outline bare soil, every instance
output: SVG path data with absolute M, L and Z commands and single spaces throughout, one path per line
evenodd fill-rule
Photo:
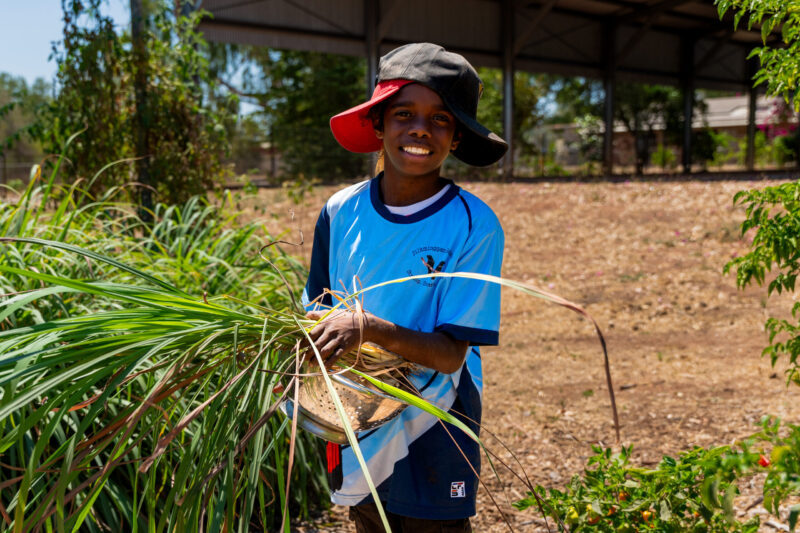
M 656 465 L 663 455 L 674 455 L 693 446 L 713 446 L 731 443 L 752 433 L 763 415 L 776 415 L 791 423 L 800 423 L 800 387 L 786 387 L 781 360 L 775 368 L 760 353 L 768 342 L 763 327 L 766 316 L 787 316 L 797 294 L 767 297 L 766 288 L 737 289 L 734 274 L 722 275 L 724 263 L 748 250 L 749 236 L 740 239 L 739 227 L 744 209 L 732 205 L 735 191 L 767 185 L 763 182 L 661 182 L 512 184 L 460 183 L 488 203 L 498 215 L 507 234 L 503 277 L 534 284 L 582 305 L 597 321 L 607 339 L 621 428 L 622 444 L 634 446 L 634 463 Z M 617 447 L 599 343 L 591 324 L 570 311 L 510 290 L 504 292 L 500 346 L 484 350 L 484 425 L 512 451 L 533 483 L 558 488 L 582 470 L 594 444 Z M 320 187 L 294 208 L 295 220 L 289 223 L 287 214 L 292 205 L 279 190 L 263 190 L 254 210 L 272 216 L 267 225 L 273 231 L 294 228 L 284 238 L 297 239 L 295 227 L 303 228 L 307 245 L 297 252 L 308 260 L 315 221 L 321 206 L 336 187 Z M 508 503 L 524 496 L 525 487 L 505 471 L 497 481 L 485 467 L 483 478 L 516 531 L 543 531 L 536 512 L 515 512 Z M 478 513 L 472 522 L 476 532 L 509 531 L 485 491 L 478 496 Z M 337 508 L 318 525 L 299 527 L 298 531 L 353 531 L 342 508 Z M 511 456 L 489 438 L 488 445 L 506 461 Z M 753 501 L 759 494 L 756 486 L 746 495 Z

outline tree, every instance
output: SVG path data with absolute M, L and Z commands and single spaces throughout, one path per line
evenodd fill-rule
M 517 151 L 523 154 L 532 152 L 536 150 L 535 143 L 530 134 L 543 120 L 543 114 L 540 108 L 541 103 L 548 89 L 546 85 L 541 82 L 540 76 L 525 72 L 517 71 L 514 77 L 514 94 L 512 143 Z M 503 128 L 503 87 L 502 73 L 499 69 L 479 68 L 479 75 L 484 84 L 484 91 L 478 109 L 478 121 L 496 133 L 505 135 Z
M 615 119 L 623 124 L 634 139 L 636 163 L 636 175 L 642 175 L 645 166 L 649 161 L 650 152 L 654 144 L 654 133 L 657 128 L 663 129 L 667 137 L 673 139 L 681 132 L 683 120 L 682 115 L 682 94 L 678 89 L 666 86 L 625 83 L 619 83 L 615 92 Z
M 363 59 L 333 54 L 230 45 L 215 45 L 212 49 L 211 67 L 228 88 L 260 108 L 252 114 L 267 128 L 266 139 L 280 154 L 282 167 L 289 179 L 298 181 L 347 179 L 363 175 L 367 170 L 365 156 L 348 152 L 341 148 L 332 135 L 328 124 L 330 117 L 363 101 L 365 96 L 366 65 Z M 240 76 L 241 82 L 233 82 Z
M 734 196 L 734 203 L 744 205 L 746 216 L 741 226 L 742 236 L 752 230 L 753 239 L 748 253 L 727 263 L 724 268 L 725 273 L 735 269 L 738 287 L 743 288 L 753 283 L 763 286 L 766 282 L 768 294 L 795 291 L 797 278 L 800 273 L 800 247 L 797 236 L 800 231 L 800 180 L 766 188 L 741 191 Z M 786 101 L 794 99 L 794 109 L 799 110 L 798 81 L 800 74 L 800 17 L 796 0 L 716 0 L 721 18 L 731 8 L 735 13 L 734 22 L 736 27 L 743 17 L 747 17 L 749 27 L 760 23 L 765 46 L 754 50 L 752 54 L 760 58 L 760 67 L 754 79 L 754 85 L 766 83 L 768 95 L 782 95 Z M 791 434 L 787 439 L 778 434 L 779 425 L 765 424 L 764 440 L 770 441 L 774 454 L 761 465 L 769 468 L 763 491 L 765 504 L 771 512 L 778 514 L 782 503 L 800 494 L 800 426 L 790 426 Z M 788 357 L 787 382 L 800 385 L 800 303 L 795 302 L 792 307 L 790 316 L 767 318 L 765 328 L 769 335 L 769 344 L 762 353 L 769 356 L 773 365 L 783 357 Z M 800 515 L 800 506 L 795 505 L 789 508 L 789 528 L 794 531 Z M 765 44 L 773 29 L 781 27 L 781 44 L 775 47 Z
M 152 186 L 160 193 L 160 200 L 170 203 L 179 202 L 194 194 L 203 193 L 217 186 L 224 173 L 222 162 L 227 150 L 226 131 L 223 123 L 230 111 L 217 97 L 214 80 L 209 77 L 205 52 L 206 44 L 194 29 L 202 13 L 185 16 L 172 10 L 172 3 L 166 0 L 149 1 L 149 15 L 142 22 L 142 37 L 148 55 L 144 64 L 135 57 L 129 32 L 115 28 L 112 20 L 101 12 L 102 0 L 62 0 L 64 15 L 64 39 L 54 46 L 53 55 L 58 63 L 57 94 L 49 110 L 41 119 L 43 145 L 48 152 L 60 152 L 71 135 L 82 132 L 67 148 L 65 154 L 71 162 L 65 177 L 69 179 L 90 178 L 108 163 L 136 156 L 137 132 L 142 131 Z M 92 188 L 96 192 L 111 184 L 122 184 L 131 180 L 129 166 L 117 165 L 107 169 Z M 135 121 L 134 78 L 145 68 L 147 103 L 141 122 Z
M 545 76 L 545 81 L 548 85 L 554 106 L 554 110 L 547 119 L 548 124 L 571 124 L 581 117 L 595 117 L 602 119 L 604 95 L 602 82 L 586 78 L 551 76 Z
M 27 164 L 39 161 L 43 155 L 41 147 L 36 140 L 36 115 L 42 107 L 49 103 L 50 85 L 41 78 L 37 79 L 29 86 L 23 78 L 0 72 L 0 160 L 0 183 L 9 183 L 10 176 L 8 168 L 9 164 Z
M 742 19 L 746 19 L 748 30 L 759 25 L 764 46 L 753 49 L 749 57 L 759 57 L 760 67 L 754 77 L 754 86 L 765 84 L 768 95 L 783 96 L 786 102 L 794 101 L 794 111 L 800 110 L 800 49 L 800 10 L 795 0 L 715 0 L 720 18 L 730 11 L 734 13 L 734 27 L 737 28 Z M 773 30 L 780 28 L 780 43 L 768 42 Z

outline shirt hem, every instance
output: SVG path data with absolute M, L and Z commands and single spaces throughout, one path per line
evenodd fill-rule
M 495 331 L 468 327 L 451 324 L 443 324 L 436 327 L 435 331 L 445 332 L 457 340 L 463 340 L 467 341 L 474 346 L 495 346 L 499 344 L 499 332 Z
M 390 501 L 384 501 L 384 508 L 391 513 L 414 518 L 432 520 L 455 520 L 470 517 L 476 515 L 476 506 L 474 501 L 467 501 L 457 505 L 446 505 L 442 504 L 434 507 L 427 507 L 421 506 L 417 503 L 406 503 Z M 371 494 L 356 496 L 343 496 L 335 493 L 330 496 L 333 504 L 345 506 L 353 506 L 372 501 Z

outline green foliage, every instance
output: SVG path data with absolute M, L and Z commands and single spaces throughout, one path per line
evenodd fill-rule
M 292 516 L 304 517 L 327 501 L 327 487 L 317 438 L 298 433 L 291 493 L 285 494 L 290 430 L 286 421 L 269 415 L 278 396 L 274 389 L 291 348 L 265 332 L 263 309 L 293 310 L 293 296 L 307 275 L 300 265 L 273 246 L 263 253 L 281 272 L 259 258 L 259 249 L 272 239 L 258 223 L 243 223 L 231 209 L 232 199 L 218 208 L 197 197 L 180 206 L 156 205 L 152 223 L 145 224 L 125 197 L 126 189 L 111 187 L 103 198 L 92 198 L 81 183 L 61 187 L 54 170 L 44 182 L 38 173 L 14 203 L 0 203 L 0 477 L 4 484 L 0 503 L 21 531 L 42 530 L 194 530 L 201 524 L 209 531 L 227 529 L 276 531 L 281 522 L 282 502 L 287 501 Z M 156 459 L 146 472 L 138 467 L 149 455 Z M 165 442 L 180 420 L 185 426 Z
M 683 115 L 683 97 L 679 90 L 669 86 L 620 83 L 614 93 L 615 119 L 621 122 L 633 136 L 636 159 L 636 173 L 641 174 L 649 160 L 655 128 L 663 128 L 668 144 L 676 144 L 682 133 Z M 702 105 L 696 102 L 696 106 Z
M 755 473 L 766 473 L 763 486 L 763 504 L 766 510 L 777 517 L 788 521 L 789 531 L 796 531 L 800 512 L 800 505 L 795 502 L 800 493 L 800 426 L 789 424 L 782 428 L 781 420 L 773 417 L 766 417 L 760 422 L 761 430 L 741 441 L 740 446 L 741 450 L 726 457 L 711 482 L 731 476 L 731 474 L 745 477 Z M 787 514 L 783 514 L 781 505 L 788 505 Z
M 757 465 L 767 470 L 767 476 L 764 482 L 763 490 L 764 498 L 764 507 L 776 516 L 781 517 L 780 505 L 790 497 L 800 495 L 800 425 L 787 425 L 787 431 L 782 431 L 780 419 L 766 418 L 762 422 L 762 431 L 752 436 L 750 440 L 755 444 L 766 444 L 769 448 L 769 453 L 760 455 L 757 461 L 747 464 L 754 469 Z M 791 531 L 795 531 L 800 515 L 800 503 L 789 507 L 787 519 Z M 752 461 L 753 457 L 747 457 Z
M 692 143 L 692 152 L 693 160 L 701 163 L 705 169 L 709 163 L 711 163 L 721 167 L 728 156 L 731 144 L 735 140 L 732 135 L 723 132 L 719 132 L 707 127 L 699 131 L 693 132 Z
M 760 67 L 754 77 L 754 85 L 766 83 L 767 94 L 783 96 L 786 102 L 793 101 L 795 110 L 800 110 L 800 59 L 800 12 L 796 0 L 715 0 L 720 18 L 730 11 L 734 16 L 734 27 L 738 28 L 744 18 L 748 29 L 760 26 L 761 35 L 764 46 L 753 49 L 749 57 L 759 57 Z M 768 41 L 773 32 L 779 29 L 780 42 Z
M 778 165 L 782 166 L 789 162 L 796 162 L 798 158 L 798 153 L 800 153 L 800 130 L 796 130 L 792 133 L 788 133 L 777 136 L 773 139 L 774 147 L 775 160 Z
M 767 280 L 766 274 L 776 268 L 777 273 L 767 284 L 768 295 L 785 291 L 793 292 L 800 269 L 800 247 L 798 243 L 800 232 L 800 182 L 793 182 L 764 188 L 738 192 L 734 197 L 734 204 L 745 206 L 745 219 L 741 224 L 742 235 L 754 230 L 753 239 L 750 251 L 743 256 L 735 258 L 725 265 L 724 272 L 736 271 L 738 287 L 743 288 L 753 283 L 763 285 Z M 764 351 L 764 355 L 770 355 L 773 366 L 782 354 L 788 356 L 787 380 L 800 384 L 800 325 L 798 321 L 800 310 L 800 302 L 792 307 L 792 319 L 769 318 L 765 325 L 771 343 Z
M 602 119 L 594 115 L 588 114 L 575 118 L 576 130 L 579 137 L 579 151 L 584 160 L 590 162 L 602 161 L 603 138 L 605 126 Z
M 130 96 L 125 88 L 124 67 L 124 41 L 116 31 L 112 20 L 100 14 L 100 1 L 95 0 L 86 8 L 80 1 L 62 2 L 64 26 L 62 43 L 54 46 L 52 55 L 58 64 L 57 81 L 58 96 L 40 118 L 43 146 L 48 153 L 56 153 L 66 144 L 66 140 L 76 132 L 83 131 L 81 138 L 71 145 L 68 155 L 72 169 L 65 169 L 64 178 L 88 177 L 89 172 L 102 167 L 106 162 L 119 160 L 131 156 L 130 141 L 131 134 L 126 123 L 129 119 Z M 120 166 L 110 169 L 105 178 L 107 184 L 121 184 L 127 181 L 127 168 Z
M 602 121 L 604 91 L 601 81 L 585 78 L 571 77 L 545 76 L 544 78 L 550 89 L 556 107 L 555 111 L 546 121 L 550 123 L 568 124 L 574 122 L 576 118 L 590 116 Z
M 240 47 L 232 45 L 216 45 L 212 50 L 212 63 L 219 76 L 232 76 L 234 71 L 241 71 L 243 90 L 233 89 L 261 108 L 254 113 L 267 132 L 265 140 L 278 149 L 281 159 L 281 170 L 286 174 L 286 181 L 300 183 L 301 187 L 314 180 L 332 180 L 351 179 L 365 174 L 368 157 L 351 153 L 340 147 L 330 132 L 329 123 L 330 117 L 363 101 L 365 97 L 365 63 L 363 59 L 340 55 L 301 51 L 278 50 L 261 47 Z
M 517 71 L 514 78 L 513 141 L 516 150 L 523 154 L 530 152 L 536 153 L 538 149 L 534 138 L 530 134 L 543 121 L 543 114 L 539 107 L 548 87 L 542 82 L 541 76 L 525 72 Z M 502 73 L 499 69 L 479 68 L 479 75 L 484 84 L 484 91 L 478 106 L 478 121 L 499 135 L 508 136 L 503 130 L 503 96 Z
M 362 101 L 365 95 L 364 82 L 366 77 L 363 60 L 350 57 L 300 51 L 286 51 L 280 53 L 275 61 L 270 61 L 269 70 L 273 85 L 270 97 L 276 100 L 272 123 L 274 141 L 290 173 L 320 179 L 349 179 L 364 174 L 365 157 L 350 153 L 342 149 L 332 136 L 328 125 L 330 117 Z
M 37 162 L 43 155 L 41 148 L 35 139 L 37 132 L 35 122 L 36 114 L 40 108 L 48 103 L 50 99 L 49 93 L 51 89 L 48 83 L 41 78 L 37 79 L 29 86 L 23 78 L 0 72 L 0 157 L 6 158 L 8 162 L 30 163 Z
M 653 153 L 652 158 L 652 163 L 660 167 L 665 170 L 667 169 L 674 170 L 677 166 L 677 159 L 674 152 L 668 147 L 660 143 Z
M 740 471 L 740 454 L 734 453 L 728 446 L 709 450 L 695 448 L 674 458 L 665 456 L 655 470 L 629 466 L 632 448 L 623 447 L 620 453 L 614 454 L 611 449 L 602 449 L 593 445 L 594 456 L 590 457 L 583 475 L 574 477 L 564 490 L 536 487 L 536 495 L 529 491 L 528 497 L 514 504 L 519 509 L 538 508 L 537 494 L 545 514 L 557 521 L 559 531 L 565 531 L 564 525 L 568 526 L 570 531 L 627 532 L 642 531 L 675 532 L 757 532 L 759 523 L 758 517 L 743 524 L 733 518 L 733 500 L 738 491 L 735 481 Z
M 50 107 L 39 119 L 45 151 L 56 153 L 73 133 L 83 132 L 69 148 L 70 167 L 63 169 L 62 179 L 71 180 L 88 177 L 107 162 L 137 156 L 138 135 L 149 170 L 149 182 L 158 192 L 165 203 L 181 203 L 191 195 L 204 193 L 218 184 L 224 169 L 222 162 L 227 150 L 225 123 L 231 110 L 213 97 L 215 80 L 209 75 L 204 42 L 194 28 L 202 14 L 194 13 L 190 16 L 175 16 L 171 3 L 164 0 L 144 3 L 151 8 L 144 23 L 143 44 L 147 52 L 144 60 L 135 54 L 129 33 L 115 28 L 112 20 L 101 13 L 102 0 L 62 0 L 64 16 L 64 34 L 62 42 L 54 46 L 53 55 L 58 63 L 57 96 Z M 93 192 L 129 181 L 130 169 L 126 166 L 116 166 L 93 184 Z M 134 81 L 138 77 L 145 80 L 145 90 L 137 97 Z M 137 120 L 137 98 L 141 119 Z

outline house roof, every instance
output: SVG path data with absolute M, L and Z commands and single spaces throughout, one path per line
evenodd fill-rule
M 704 125 L 704 119 L 708 126 L 713 128 L 742 127 L 748 124 L 748 100 L 746 96 L 725 97 L 705 98 L 707 109 L 704 116 L 696 116 L 693 121 L 693 127 L 700 127 Z M 762 124 L 770 122 L 797 122 L 796 114 L 790 113 L 780 117 L 783 100 L 779 98 L 761 96 L 756 99 L 756 109 L 755 120 L 756 124 Z

